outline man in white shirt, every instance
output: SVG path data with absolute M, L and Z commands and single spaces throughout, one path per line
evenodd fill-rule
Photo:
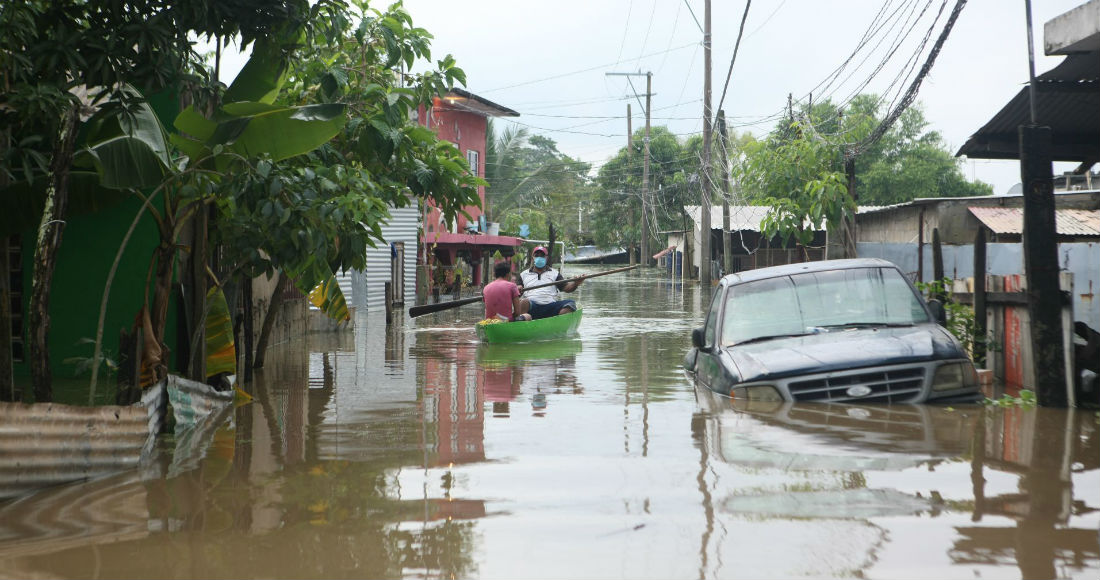
M 550 282 L 561 281 L 560 284 L 546 286 L 523 292 L 523 300 L 529 304 L 529 313 L 534 319 L 545 318 L 561 314 L 566 314 L 577 310 L 575 301 L 570 299 L 558 300 L 558 290 L 572 294 L 584 280 L 574 280 L 566 282 L 560 273 L 549 265 L 547 258 L 548 252 L 544 246 L 536 246 L 533 251 L 533 267 L 520 273 L 520 289 L 526 288 Z

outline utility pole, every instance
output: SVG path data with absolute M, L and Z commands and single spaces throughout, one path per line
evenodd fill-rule
M 710 241 L 711 231 L 711 195 L 713 188 L 711 173 L 711 114 L 711 0 L 705 0 L 704 32 L 704 95 L 703 128 L 702 188 L 701 213 L 700 265 L 699 280 L 705 289 L 711 285 L 711 245 Z
M 719 109 L 717 116 L 718 129 L 721 146 L 721 159 L 723 194 L 723 216 L 722 239 L 723 270 L 726 275 L 732 272 L 732 240 L 730 228 L 730 202 L 731 190 L 729 176 L 729 142 L 724 110 Z
M 1052 129 L 1038 124 L 1036 102 L 1036 81 L 1034 69 L 1034 49 L 1030 0 L 1025 0 L 1029 65 L 1029 102 L 1030 124 L 1018 126 L 1021 179 L 1023 187 L 1023 245 L 1027 300 L 1030 319 L 1030 342 L 1034 364 L 1034 378 L 1038 400 L 1041 406 L 1063 407 L 1074 406 L 1073 378 L 1066 376 L 1064 362 L 1062 308 L 1067 298 L 1061 290 L 1059 268 L 1051 151 Z
M 627 102 L 627 154 L 628 162 L 633 159 L 632 119 L 631 104 Z M 636 257 L 633 242 L 629 248 L 628 261 L 630 265 L 636 264 Z M 630 211 L 631 230 L 633 230 L 637 225 L 634 219 L 634 213 Z M 631 166 L 629 162 L 627 167 Z
M 628 77 L 646 75 L 647 82 L 645 95 L 646 99 L 644 107 L 646 119 L 643 152 L 643 174 L 641 196 L 641 231 L 640 264 L 651 265 L 651 258 L 649 254 L 649 240 L 650 236 L 648 216 L 649 197 L 648 192 L 648 181 L 650 157 L 650 130 L 652 86 L 652 72 L 623 73 L 615 72 L 608 72 L 606 76 L 624 76 Z M 628 144 L 631 139 L 628 120 Z M 634 96 L 638 98 L 636 91 Z
M 651 260 L 649 245 L 650 234 L 648 209 L 649 203 L 649 195 L 648 191 L 650 156 L 651 99 L 652 93 L 651 88 L 652 74 L 647 71 L 646 106 L 646 118 L 644 142 L 643 177 L 642 188 L 643 206 L 641 252 L 640 263 L 650 266 Z

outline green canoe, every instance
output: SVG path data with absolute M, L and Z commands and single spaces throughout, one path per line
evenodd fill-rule
M 511 343 L 541 340 L 556 339 L 574 334 L 581 320 L 583 309 L 571 313 L 530 321 L 505 322 L 483 325 L 479 323 L 475 327 L 479 340 L 490 343 Z

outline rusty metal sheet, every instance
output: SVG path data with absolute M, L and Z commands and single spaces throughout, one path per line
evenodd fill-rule
M 1100 210 L 1059 209 L 1055 211 L 1056 228 L 1059 235 L 1072 236 L 1100 236 Z M 1000 234 L 1023 234 L 1023 210 L 1019 208 L 985 207 L 968 207 L 969 211 L 987 227 L 994 232 Z

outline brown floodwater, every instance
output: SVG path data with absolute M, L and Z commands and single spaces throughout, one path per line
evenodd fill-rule
M 576 295 L 585 313 L 577 338 L 541 344 L 481 345 L 473 334 L 477 305 L 431 315 L 388 330 L 380 317 L 359 317 L 353 330 L 323 333 L 272 348 L 267 367 L 249 387 L 256 400 L 210 418 L 209 424 L 161 437 L 157 458 L 140 468 L 92 481 L 62 485 L 0 504 L 0 577 L 31 578 L 1007 578 L 1100 578 L 1100 427 L 1096 411 L 979 407 L 742 404 L 697 390 L 678 367 L 707 298 L 697 286 L 682 287 L 654 275 L 630 273 L 589 280 Z

